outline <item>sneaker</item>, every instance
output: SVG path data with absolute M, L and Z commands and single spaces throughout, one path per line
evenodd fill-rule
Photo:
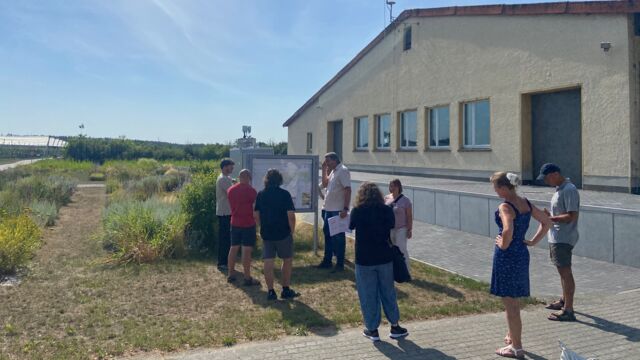
M 376 341 L 380 341 L 379 333 L 377 329 L 371 331 L 367 329 L 364 329 L 363 332 L 363 336 L 375 342 Z
M 226 265 L 217 265 L 217 269 L 221 272 L 224 272 L 228 270 L 228 266 Z
M 316 268 L 323 269 L 328 269 L 332 267 L 332 263 L 330 262 L 326 262 L 322 261 L 320 264 L 316 265 Z
M 246 286 L 258 286 L 260 285 L 260 281 L 252 277 L 248 278 L 245 278 L 243 282 L 243 285 Z
M 267 300 L 270 301 L 277 300 L 277 295 L 275 291 L 276 290 L 271 289 L 270 291 L 269 289 L 267 296 Z
M 232 275 L 227 277 L 227 281 L 228 283 L 232 283 L 236 281 L 236 277 Z
M 394 339 L 408 336 L 409 334 L 407 330 L 407 329 L 401 327 L 400 325 L 395 325 L 397 326 L 391 326 L 390 335 L 389 333 L 390 338 Z
M 300 296 L 300 294 L 289 288 L 285 288 L 287 289 L 283 289 L 281 293 L 281 298 L 284 299 L 292 299 L 296 297 Z

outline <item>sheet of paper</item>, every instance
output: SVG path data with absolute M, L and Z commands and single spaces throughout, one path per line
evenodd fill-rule
M 338 215 L 328 219 L 329 224 L 330 236 L 333 236 L 338 234 L 352 231 L 349 228 L 350 216 L 348 215 L 344 218 L 342 218 Z

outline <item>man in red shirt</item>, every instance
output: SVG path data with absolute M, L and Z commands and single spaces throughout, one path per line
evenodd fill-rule
M 253 248 L 256 242 L 256 225 L 253 213 L 253 209 L 257 194 L 256 190 L 251 186 L 251 171 L 244 169 L 239 172 L 239 183 L 232 186 L 227 190 L 227 195 L 231 209 L 231 245 L 228 257 L 228 281 L 233 283 L 236 279 L 235 265 L 237 254 L 242 245 L 242 261 L 244 272 L 244 286 L 260 285 L 259 281 L 251 277 L 250 272 Z

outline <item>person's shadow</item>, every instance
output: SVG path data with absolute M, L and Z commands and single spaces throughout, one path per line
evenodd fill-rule
M 423 348 L 406 338 L 402 338 L 396 341 L 398 345 L 397 347 L 387 342 L 381 341 L 374 342 L 374 345 L 379 351 L 389 359 L 406 358 L 420 358 L 432 360 L 456 360 L 456 358 L 448 355 L 438 350 L 431 348 Z
M 576 311 L 575 314 L 583 316 L 593 320 L 595 323 L 584 322 L 586 321 L 577 320 L 577 322 L 606 332 L 618 334 L 626 337 L 628 341 L 635 342 L 640 342 L 640 329 L 636 328 L 623 324 L 611 321 L 592 315 Z
M 335 322 L 327 318 L 298 299 L 288 300 L 267 300 L 267 294 L 264 290 L 264 283 L 262 287 L 254 286 L 246 286 L 242 285 L 242 275 L 233 285 L 247 294 L 254 304 L 258 305 L 264 308 L 276 310 L 280 312 L 284 326 L 290 328 L 295 335 L 306 335 L 308 331 L 316 335 L 327 337 L 336 335 L 338 332 L 338 328 Z

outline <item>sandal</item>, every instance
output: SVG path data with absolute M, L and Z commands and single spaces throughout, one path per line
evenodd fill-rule
M 575 314 L 571 311 L 561 310 L 563 311 L 559 312 L 553 313 L 548 316 L 548 320 L 555 321 L 576 321 L 576 319 Z
M 562 299 L 560 299 L 556 301 L 547 305 L 545 308 L 551 310 L 562 310 L 562 309 L 564 306 L 564 300 Z
M 503 357 L 510 358 L 521 359 L 525 359 L 524 350 L 522 349 L 515 349 L 511 344 L 507 346 L 496 350 L 495 354 Z

